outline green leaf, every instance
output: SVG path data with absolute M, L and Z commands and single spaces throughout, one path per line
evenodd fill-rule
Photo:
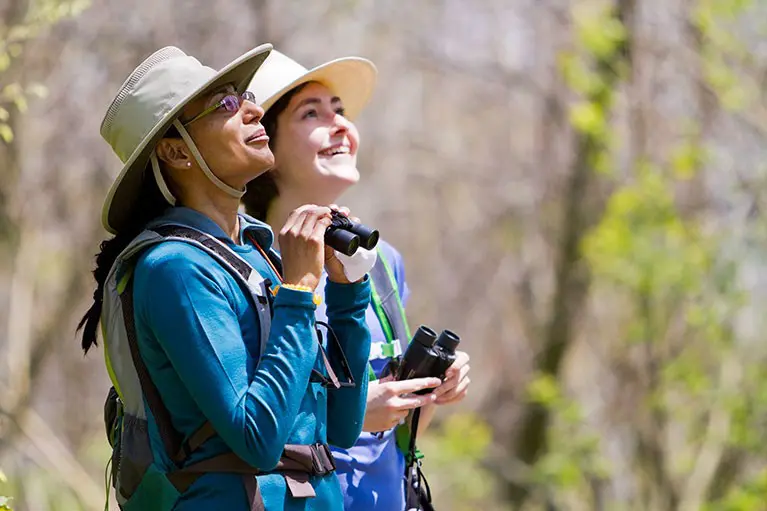
M 559 69 L 567 83 L 575 92 L 586 95 L 593 95 L 603 84 L 598 75 L 587 68 L 582 59 L 576 54 L 568 52 L 563 52 L 558 57 L 558 63 Z
M 7 70 L 10 65 L 11 61 L 10 55 L 5 51 L 0 51 L 0 72 Z
M 8 46 L 8 51 L 12 58 L 16 58 L 20 56 L 23 48 L 21 44 L 15 43 L 13 43 Z
M 12 130 L 10 126 L 6 124 L 0 124 L 0 136 L 6 143 L 10 143 L 14 140 L 14 135 Z
M 533 379 L 528 386 L 527 390 L 529 399 L 532 401 L 545 405 L 552 405 L 559 399 L 560 393 L 556 379 L 550 375 L 544 375 L 542 374 Z
M 14 100 L 14 103 L 17 108 L 21 113 L 26 112 L 28 108 L 28 104 L 26 99 L 23 95 L 19 94 Z
M 570 111 L 570 121 L 574 128 L 579 131 L 597 137 L 604 133 L 604 116 L 599 106 L 592 102 L 584 101 L 573 106 Z

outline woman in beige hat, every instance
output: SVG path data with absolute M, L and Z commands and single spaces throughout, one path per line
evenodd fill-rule
M 360 137 L 353 122 L 368 101 L 375 83 L 376 69 L 370 61 L 354 57 L 338 59 L 309 70 L 283 54 L 273 51 L 259 70 L 250 85 L 266 112 L 263 120 L 276 161 L 274 169 L 250 183 L 243 202 L 248 213 L 274 227 L 280 225 L 296 205 L 306 202 L 329 206 L 361 178 L 356 163 Z M 353 448 L 333 448 L 347 510 L 372 511 L 399 511 L 405 508 L 403 481 L 406 445 L 397 445 L 404 429 L 395 430 L 412 409 L 422 407 L 421 429 L 433 414 L 434 406 L 458 402 L 465 397 L 468 386 L 469 355 L 461 351 L 443 383 L 435 377 L 396 382 L 386 378 L 378 380 L 392 357 L 402 352 L 411 338 L 403 308 L 408 294 L 401 255 L 390 245 L 381 240 L 377 252 L 378 260 L 371 273 L 385 275 L 381 280 L 372 279 L 376 288 L 365 317 L 373 340 L 370 358 L 370 380 L 363 433 Z M 429 387 L 437 387 L 433 393 L 423 396 L 411 393 Z M 328 292 L 321 281 L 318 292 Z M 322 317 L 324 311 L 320 306 L 317 317 Z
M 272 249 L 273 235 L 268 226 L 237 213 L 246 183 L 269 169 L 274 161 L 261 120 L 263 111 L 246 87 L 272 47 L 265 45 L 248 52 L 217 73 L 173 46 L 157 51 L 130 74 L 107 111 L 100 132 L 125 165 L 108 193 L 103 212 L 103 226 L 115 236 L 103 242 L 96 260 L 94 303 L 81 322 L 85 352 L 96 343 L 96 327 L 102 323 L 107 369 L 114 385 L 105 407 L 105 419 L 113 451 L 112 481 L 122 510 L 278 509 L 331 510 L 343 508 L 340 489 L 327 442 L 351 446 L 360 433 L 367 389 L 366 366 L 370 337 L 363 318 L 371 295 L 367 276 L 350 283 L 334 253 L 324 247 L 324 232 L 330 224 L 330 208 L 308 204 L 294 207 L 278 230 L 281 262 Z M 315 329 L 315 310 L 319 301 L 315 291 L 324 270 L 327 274 L 328 331 L 337 335 L 325 351 Z

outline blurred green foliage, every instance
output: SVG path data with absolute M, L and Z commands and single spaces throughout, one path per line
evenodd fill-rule
M 15 77 L 8 81 L 8 73 L 14 60 L 21 56 L 24 49 L 24 44 L 38 35 L 46 28 L 66 18 L 73 17 L 80 13 L 90 5 L 90 0 L 32 0 L 26 7 L 26 12 L 19 14 L 20 20 L 0 28 L 0 137 L 7 143 L 12 142 L 14 137 L 13 130 L 8 122 L 10 117 L 9 109 L 14 108 L 21 114 L 27 110 L 28 98 L 40 98 L 47 96 L 47 90 L 42 84 L 36 83 L 23 84 L 15 81 Z M 24 9 L 21 4 L 14 4 L 15 9 Z
M 11 122 L 11 110 L 15 109 L 20 115 L 27 111 L 29 98 L 41 98 L 46 96 L 48 90 L 40 83 L 23 83 L 12 69 L 13 62 L 22 55 L 25 43 L 36 37 L 45 29 L 64 19 L 76 16 L 90 5 L 90 0 L 31 0 L 27 2 L 11 2 L 0 30 L 0 138 L 7 144 L 13 143 L 14 135 Z M 39 476 L 51 480 L 51 484 L 40 484 L 50 496 L 51 509 L 71 510 L 80 507 L 68 491 L 63 491 L 56 483 L 56 479 L 39 469 Z M 3 495 L 16 494 L 17 482 L 11 481 L 0 470 L 0 511 L 11 510 L 12 498 Z
M 444 421 L 432 425 L 419 442 L 419 447 L 424 454 L 423 469 L 429 482 L 437 508 L 458 511 L 480 509 L 493 509 L 495 490 L 495 479 L 482 462 L 488 457 L 491 446 L 492 436 L 490 428 L 483 419 L 473 413 L 457 413 L 447 417 Z
M 660 461 L 657 476 L 675 492 L 695 469 L 696 455 L 712 439 L 705 430 L 715 410 L 724 413 L 729 427 L 720 444 L 723 450 L 744 449 L 764 453 L 762 420 L 767 414 L 767 374 L 760 359 L 750 359 L 735 343 L 732 320 L 745 298 L 734 283 L 738 262 L 728 255 L 724 236 L 708 228 L 696 215 L 680 211 L 677 192 L 697 176 L 710 157 L 697 119 L 693 119 L 688 133 L 669 153 L 663 162 L 651 163 L 641 155 L 631 166 L 629 176 L 614 183 L 602 219 L 583 241 L 581 251 L 593 274 L 595 292 L 605 291 L 630 303 L 619 344 L 624 354 L 639 353 L 645 358 L 642 407 L 634 413 L 638 422 L 660 426 L 659 437 L 642 439 L 665 449 L 665 427 L 672 423 L 683 432 L 684 441 L 675 447 L 674 461 Z M 605 447 L 581 408 L 551 375 L 537 375 L 528 385 L 526 398 L 548 408 L 554 420 L 548 434 L 548 451 L 533 468 L 530 482 L 538 501 L 567 507 L 567 502 L 588 503 L 596 483 L 611 478 L 611 467 L 604 455 Z M 590 162 L 592 170 L 615 182 L 616 171 L 610 155 L 615 151 L 610 115 L 615 91 L 598 71 L 600 63 L 608 62 L 626 39 L 628 33 L 610 6 L 586 2 L 574 12 L 578 48 L 559 57 L 560 72 L 578 99 L 573 102 L 569 119 L 575 130 L 593 138 L 602 155 Z M 748 82 L 741 79 L 732 62 L 748 57 L 731 24 L 752 5 L 745 0 L 699 0 L 694 8 L 691 23 L 700 33 L 703 76 L 724 110 L 743 109 L 753 97 Z M 716 498 L 705 509 L 745 510 L 762 508 L 767 492 L 767 472 L 758 471 L 746 482 Z M 734 381 L 722 368 L 733 358 L 746 374 Z

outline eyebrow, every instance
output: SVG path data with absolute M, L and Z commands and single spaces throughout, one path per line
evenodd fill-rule
M 292 111 L 296 111 L 302 107 L 307 105 L 314 104 L 321 104 L 321 99 L 314 97 L 310 97 L 301 101 Z M 334 96 L 331 100 L 331 104 L 333 104 L 341 102 L 341 98 Z
M 234 87 L 230 83 L 225 85 L 221 86 L 209 93 L 208 98 L 205 103 L 206 107 L 211 106 L 216 102 L 211 102 L 212 98 L 216 97 L 216 96 L 221 94 L 226 95 L 230 93 L 236 92 Z

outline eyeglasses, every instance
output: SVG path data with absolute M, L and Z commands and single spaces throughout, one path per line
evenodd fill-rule
M 215 104 L 206 109 L 190 120 L 181 125 L 185 127 L 220 108 L 224 108 L 228 113 L 234 113 L 238 111 L 244 101 L 256 102 L 255 94 L 249 91 L 245 91 L 241 94 L 228 94 Z

